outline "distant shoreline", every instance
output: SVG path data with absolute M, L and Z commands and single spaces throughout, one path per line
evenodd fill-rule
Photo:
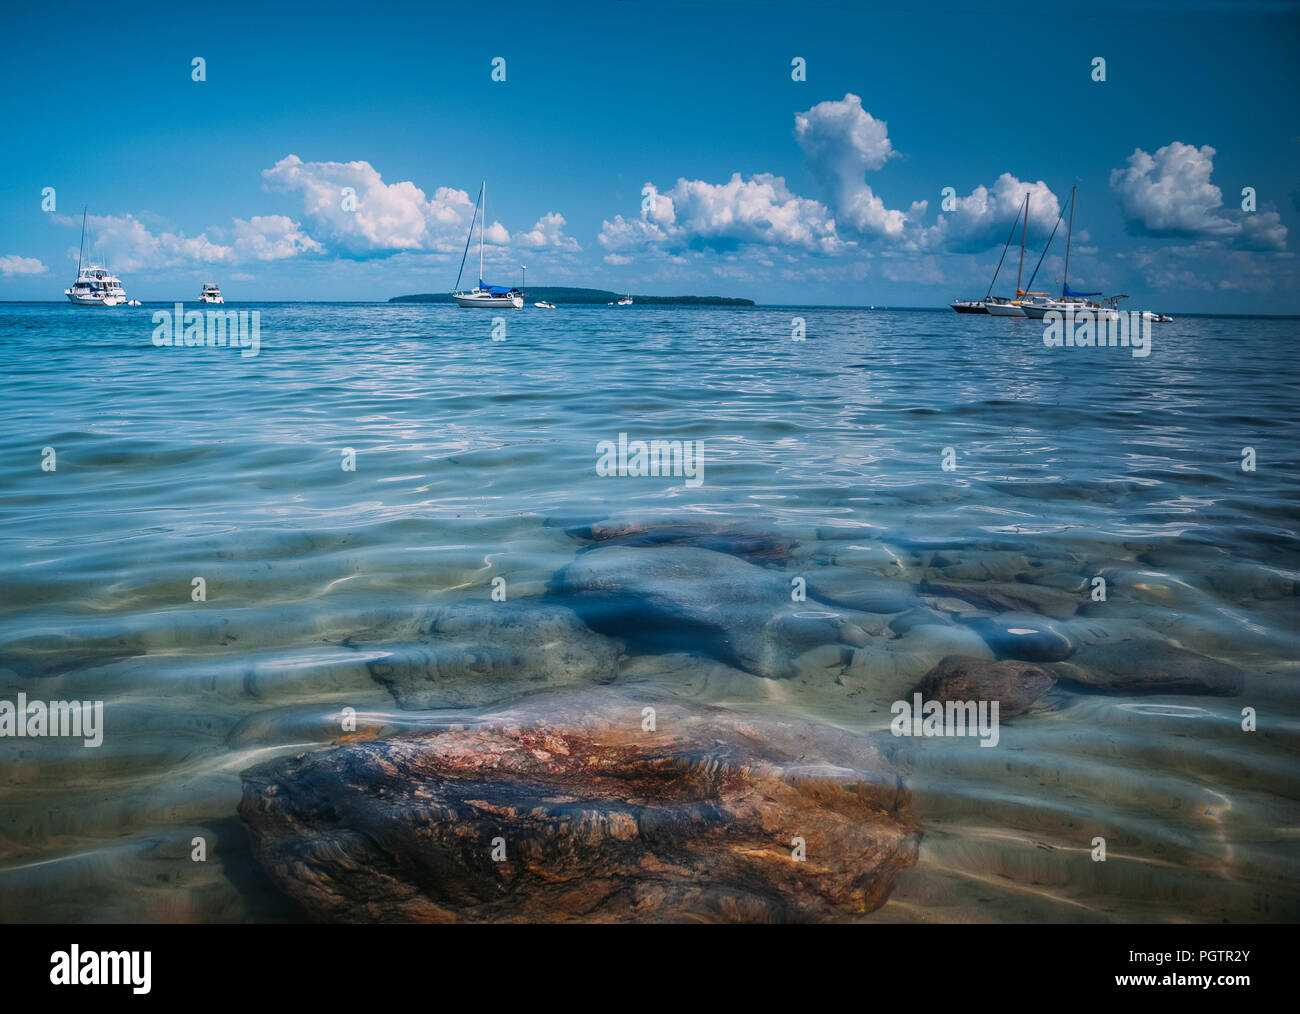
M 599 289 L 560 287 L 534 287 L 526 290 L 526 295 L 558 304 L 575 304 L 598 305 L 614 303 L 626 294 Z M 654 296 L 633 294 L 633 304 L 660 305 L 716 306 L 755 307 L 756 303 L 752 300 L 737 297 L 684 295 L 680 296 Z M 452 303 L 450 293 L 425 293 L 390 297 L 389 303 Z
M 758 304 L 749 300 L 736 300 L 728 302 L 697 302 L 706 299 L 724 300 L 732 297 L 642 297 L 633 295 L 634 301 L 646 305 L 717 306 L 740 309 L 810 311 L 934 312 L 957 318 L 948 305 L 928 306 L 901 306 L 834 304 Z M 417 296 L 392 297 L 388 299 L 320 300 L 265 299 L 259 300 L 228 300 L 223 306 L 327 305 L 382 306 L 397 303 L 425 303 L 435 305 L 452 305 L 449 297 L 444 294 L 430 294 L 428 299 Z M 1300 320 L 1300 313 L 1282 314 L 1235 314 L 1182 311 L 1175 309 L 1170 311 L 1177 318 L 1200 318 L 1234 320 Z M 0 299 L 0 305 L 40 305 L 84 310 L 120 309 L 114 308 L 74 307 L 65 300 L 35 299 Z M 147 299 L 137 308 L 120 307 L 123 312 L 150 307 L 171 308 L 178 300 L 161 300 Z M 528 293 L 533 296 L 545 290 L 529 288 Z M 200 306 L 194 298 L 180 302 Z M 1024 318 L 1000 318 L 1016 321 Z M 599 305 L 595 302 L 584 305 Z

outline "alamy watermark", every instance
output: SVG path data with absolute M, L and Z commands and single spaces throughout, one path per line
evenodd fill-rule
M 627 433 L 619 432 L 617 442 L 605 439 L 596 444 L 597 461 L 596 470 L 598 475 L 627 477 L 664 476 L 684 478 L 686 487 L 699 487 L 703 481 L 703 440 L 628 440 Z
M 1151 352 L 1151 320 L 1139 311 L 1063 311 L 1051 310 L 1044 315 L 1045 328 L 1043 340 L 1046 347 L 1130 347 L 1132 357 L 1146 358 Z
M 221 347 L 240 348 L 242 357 L 256 357 L 260 351 L 260 311 L 184 310 L 183 303 L 175 303 L 174 311 L 162 310 L 153 312 L 152 321 L 156 326 L 152 337 L 153 345 L 160 347 Z
M 103 701 L 28 701 L 26 694 L 19 692 L 16 702 L 0 699 L 0 737 L 63 737 L 82 738 L 84 747 L 95 748 L 101 746 L 103 739 Z
M 995 747 L 999 741 L 999 701 L 924 701 L 920 693 L 913 693 L 913 701 L 897 700 L 891 707 L 892 718 L 890 727 L 894 736 L 937 737 L 978 736 L 981 740 L 980 747 Z

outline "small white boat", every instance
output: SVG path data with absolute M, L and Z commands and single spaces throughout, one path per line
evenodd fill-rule
M 620 306 L 628 306 L 633 305 L 633 300 L 630 293 L 618 300 L 615 305 Z
M 1169 322 L 1173 322 L 1172 316 L 1158 313 L 1151 311 L 1143 311 L 1142 314 L 1143 319 L 1148 321 L 1165 323 Z
M 83 207 L 83 224 L 77 278 L 71 287 L 65 290 L 65 294 L 71 302 L 77 305 L 94 306 L 114 306 L 127 304 L 127 298 L 119 278 L 111 274 L 106 267 L 96 264 L 82 265 L 84 250 L 86 218 L 86 211 Z
M 524 305 L 523 295 L 519 289 L 488 284 L 483 281 L 483 261 L 485 218 L 485 195 L 486 185 L 484 180 L 476 205 L 457 282 L 458 287 L 476 220 L 480 228 L 480 268 L 478 284 L 473 290 L 454 290 L 451 296 L 458 306 L 469 308 L 502 309 L 522 309 Z
M 535 302 L 534 306 L 538 308 L 549 309 L 555 309 L 555 305 L 545 300 Z
M 1008 317 L 1023 317 L 1028 316 L 1019 302 L 1000 300 L 990 300 L 985 303 L 985 310 L 990 315 Z
M 137 299 L 132 299 L 128 301 L 126 305 L 130 307 L 138 307 L 142 305 L 141 301 Z
M 522 296 L 515 289 L 495 291 L 501 287 L 484 287 L 480 282 L 480 286 L 471 291 L 453 293 L 453 298 L 457 305 L 462 307 L 479 308 L 522 309 L 524 304 Z
M 223 304 L 224 300 L 221 294 L 219 287 L 216 283 L 205 283 L 202 288 L 199 300 L 202 303 Z

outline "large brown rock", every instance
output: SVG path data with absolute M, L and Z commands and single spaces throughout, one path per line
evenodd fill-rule
M 669 699 L 602 692 L 549 692 L 464 727 L 342 745 L 272 761 L 245 772 L 240 814 L 251 832 L 255 854 L 273 879 L 316 920 L 354 922 L 625 921 L 825 921 L 857 917 L 883 905 L 900 874 L 914 863 L 919 839 L 901 780 L 867 741 L 835 728 L 804 721 L 753 717 Z M 656 732 L 643 731 L 644 707 L 654 707 Z M 806 861 L 793 859 L 794 838 L 803 838 Z M 494 839 L 505 849 L 505 861 L 493 860 Z
M 915 689 L 925 700 L 948 701 L 999 701 L 999 717 L 1004 720 L 1023 713 L 1044 693 L 1054 685 L 1056 678 L 1044 669 L 1031 663 L 1013 660 L 995 661 L 954 655 L 943 658 L 921 681 Z

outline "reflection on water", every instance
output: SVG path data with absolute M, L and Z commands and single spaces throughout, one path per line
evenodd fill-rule
M 510 316 L 507 341 L 490 340 L 491 318 L 445 306 L 262 305 L 262 355 L 152 348 L 148 312 L 11 304 L 0 309 L 0 365 L 7 379 L 0 409 L 0 699 L 103 700 L 106 738 L 97 750 L 68 739 L 0 739 L 0 916 L 7 920 L 271 920 L 299 918 L 254 866 L 236 811 L 242 770 L 266 758 L 339 739 L 344 708 L 355 710 L 355 736 L 384 736 L 468 720 L 444 701 L 488 703 L 556 683 L 598 684 L 610 632 L 614 683 L 669 689 L 705 701 L 818 719 L 871 735 L 907 776 L 925 832 L 920 859 L 873 921 L 1274 920 L 1300 916 L 1296 855 L 1300 694 L 1296 693 L 1300 383 L 1295 321 L 1183 319 L 1157 329 L 1152 356 L 1044 348 L 1032 322 L 926 313 L 803 310 L 809 339 L 791 343 L 787 310 L 569 308 Z M 995 750 L 963 738 L 893 739 L 889 710 L 945 655 L 992 656 L 996 637 L 1050 637 L 1065 643 L 1073 673 L 1003 727 Z M 619 436 L 704 441 L 704 481 L 597 477 L 595 446 Z M 600 601 L 599 631 L 565 626 L 564 609 L 591 604 L 564 583 L 612 548 L 592 540 L 591 525 L 613 518 L 638 522 L 620 544 L 642 579 L 631 594 Z M 665 605 L 700 592 L 715 566 L 751 591 L 722 605 L 734 644 L 663 616 Z M 1232 670 L 1233 693 L 1149 695 L 1122 683 L 1127 670 L 1202 675 Z M 431 641 L 428 618 L 484 616 L 498 577 L 515 609 L 511 624 L 462 623 Z M 765 639 L 787 678 L 757 676 L 747 646 Z M 394 687 L 432 674 L 417 711 L 401 709 Z M 545 609 L 566 657 L 537 635 Z M 809 601 L 792 607 L 784 590 L 804 577 Z M 190 861 L 195 836 L 208 841 L 208 862 Z M 1093 838 L 1106 838 L 1106 862 L 1093 862 Z M 1255 709 L 1257 731 L 1243 732 L 1243 708 Z M 676 585 L 674 561 L 694 560 Z

